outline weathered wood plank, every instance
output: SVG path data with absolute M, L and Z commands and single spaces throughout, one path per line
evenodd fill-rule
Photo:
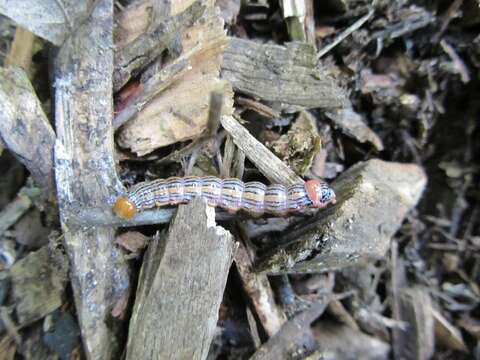
M 217 321 L 218 312 L 232 259 L 236 246 L 230 233 L 215 224 L 215 210 L 207 205 L 204 199 L 196 198 L 189 204 L 180 206 L 161 244 L 157 240 L 151 244 L 144 261 L 129 331 L 129 338 L 127 346 L 127 359 L 147 358 L 152 359 L 206 359 Z
M 128 270 L 121 253 L 114 244 L 114 228 L 102 227 L 79 228 L 69 222 L 68 213 L 75 208 L 89 207 L 108 211 L 109 204 L 122 188 L 116 176 L 113 154 L 112 107 L 113 40 L 113 0 L 98 0 L 92 9 L 90 16 L 61 47 L 55 61 L 55 112 L 57 135 L 55 150 L 55 160 L 56 180 L 64 239 L 71 264 L 71 278 L 86 356 L 90 359 L 107 359 L 119 357 L 117 327 L 121 326 L 120 320 L 113 319 L 110 313 L 117 301 L 123 297 L 129 286 Z
M 391 237 L 397 231 L 408 211 L 416 205 L 426 185 L 426 177 L 423 169 L 414 164 L 403 164 L 378 160 L 371 160 L 354 166 L 347 171 L 332 184 L 337 196 L 337 203 L 333 206 L 319 211 L 317 215 L 286 234 L 275 239 L 277 246 L 259 259 L 257 270 L 272 273 L 298 272 L 303 273 L 322 271 L 342 268 L 356 263 L 384 257 L 389 247 Z
M 344 107 L 348 102 L 345 93 L 326 72 L 317 66 L 314 48 L 310 45 L 302 43 L 289 43 L 285 46 L 258 43 L 254 41 L 235 38 L 230 38 L 230 43 L 224 54 L 224 61 L 222 67 L 222 76 L 230 81 L 235 91 L 246 94 L 265 101 L 289 105 L 294 110 L 301 108 L 335 108 Z

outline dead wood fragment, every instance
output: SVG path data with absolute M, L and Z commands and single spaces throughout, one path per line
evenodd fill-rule
M 5 61 L 5 67 L 16 66 L 21 68 L 28 74 L 30 73 L 31 63 L 32 63 L 33 47 L 35 39 L 34 34 L 20 26 L 17 26 L 14 39 L 12 44 L 11 49 Z
M 426 178 L 422 168 L 412 164 L 403 164 L 374 160 L 370 160 L 353 167 L 339 177 L 332 185 L 337 194 L 337 204 L 324 210 L 320 210 L 317 215 L 292 231 L 276 239 L 276 243 L 281 245 L 271 250 L 260 259 L 257 270 L 272 273 L 295 272 L 310 272 L 341 268 L 372 259 L 383 258 L 389 246 L 391 236 L 396 232 L 407 212 L 416 205 L 426 185 Z
M 434 342 L 434 320 L 432 312 L 432 303 L 427 289 L 417 287 L 413 288 L 403 288 L 399 289 L 399 297 L 393 300 L 398 302 L 398 307 L 399 313 L 394 313 L 396 320 L 402 320 L 408 323 L 408 328 L 404 330 L 393 328 L 393 350 L 397 358 L 426 360 L 431 358 L 433 354 L 435 345 Z
M 255 164 L 262 174 L 266 177 L 273 183 L 277 183 L 286 185 L 302 183 L 303 179 L 298 176 L 286 165 L 260 142 L 251 135 L 248 130 L 243 127 L 237 120 L 230 116 L 223 116 L 221 121 L 224 128 L 231 136 L 235 144 L 244 152 L 246 157 Z
M 236 246 L 230 233 L 215 224 L 215 213 L 213 208 L 208 206 L 203 198 L 195 198 L 190 204 L 180 206 L 161 245 L 156 238 L 149 248 L 145 257 L 130 326 L 127 348 L 127 359 L 149 358 L 160 359 L 178 358 L 183 359 L 206 359 L 217 321 L 218 312 L 232 259 Z
M 42 189 L 42 198 L 52 200 L 54 196 L 53 161 L 53 150 L 55 139 L 55 134 L 44 112 L 32 86 L 23 69 L 11 67 L 0 69 L 0 139 L 22 164 L 26 166 L 35 182 Z
M 384 148 L 383 143 L 379 136 L 365 124 L 361 116 L 352 109 L 342 109 L 328 112 L 326 114 L 333 122 L 335 126 L 340 128 L 345 134 L 354 138 L 362 143 L 368 142 L 374 146 L 377 151 L 382 151 Z
M 433 308 L 432 309 L 432 314 L 434 318 L 435 324 L 435 342 L 447 348 L 467 353 L 468 349 L 463 339 L 462 334 L 458 328 L 457 328 L 444 317 L 440 312 Z
M 278 331 L 286 320 L 286 316 L 275 303 L 274 299 L 274 295 L 268 279 L 266 275 L 253 273 L 253 256 L 244 244 L 240 243 L 235 256 L 235 263 L 245 291 L 252 302 L 259 319 L 267 335 L 271 336 L 278 332 Z
M 40 192 L 38 189 L 34 189 L 26 187 L 23 187 L 19 192 L 15 200 L 8 204 L 0 213 L 0 238 L 8 228 L 16 223 L 27 211 L 33 204 L 34 200 L 40 196 Z
M 222 68 L 222 77 L 230 81 L 235 91 L 266 101 L 288 105 L 286 109 L 295 110 L 306 108 L 336 108 L 345 106 L 347 102 L 345 93 L 325 71 L 317 67 L 314 49 L 311 45 L 300 43 L 288 43 L 286 47 L 268 44 L 261 44 L 254 41 L 235 38 L 230 38 L 230 43 L 225 52 Z
M 235 102 L 242 106 L 246 107 L 246 108 L 257 112 L 260 114 L 269 118 L 278 118 L 280 117 L 280 113 L 268 106 L 252 99 L 247 98 L 238 96 L 240 97 L 236 97 Z
M 156 69 L 159 65 L 156 63 L 147 69 L 147 73 L 155 69 L 151 76 L 147 77 L 142 76 L 139 84 L 136 85 L 139 87 L 139 93 L 131 98 L 127 99 L 127 102 L 122 109 L 116 109 L 116 114 L 113 123 L 114 129 L 116 130 L 144 109 L 147 104 L 158 94 L 164 90 L 175 81 L 185 74 L 190 65 L 186 59 L 179 59 L 174 62 L 160 69 Z
M 60 49 L 55 60 L 55 114 L 58 139 L 55 146 L 55 163 L 57 191 L 66 248 L 71 262 L 71 277 L 77 313 L 79 319 L 86 358 L 116 358 L 118 349 L 117 328 L 122 325 L 119 319 L 109 321 L 112 309 L 129 288 L 129 274 L 125 260 L 114 242 L 115 228 L 90 226 L 86 228 L 77 228 L 68 216 L 76 208 L 91 208 L 107 212 L 116 194 L 120 194 L 123 188 L 116 176 L 115 163 L 113 158 L 112 103 L 113 43 L 113 0 L 98 0 L 92 7 L 90 15 Z
M 256 351 L 250 360 L 263 360 L 288 359 L 297 356 L 303 355 L 316 349 L 317 345 L 310 328 L 310 324 L 323 314 L 328 304 L 328 298 L 323 298 L 312 304 L 310 308 L 299 314 L 285 323 L 280 330 Z
M 31 253 L 24 258 L 16 262 L 11 269 L 12 285 L 13 294 L 16 306 L 16 314 L 20 325 L 24 326 L 42 318 L 61 306 L 63 301 L 63 297 L 67 281 L 68 265 L 68 260 L 60 253 L 56 254 L 53 261 L 53 257 L 48 253 L 50 252 L 46 245 L 39 250 Z
M 214 91 L 223 93 L 224 101 L 223 114 L 227 115 L 233 113 L 233 94 L 229 83 L 219 79 L 220 64 L 222 60 L 223 51 L 227 41 L 223 28 L 223 21 L 212 7 L 208 7 L 200 18 L 189 27 L 184 29 L 179 40 L 182 47 L 181 57 L 171 62 L 188 61 L 189 65 L 184 73 L 170 86 L 159 93 L 131 120 L 120 129 L 118 140 L 119 145 L 132 151 L 138 155 L 145 155 L 160 147 L 198 137 L 205 129 L 207 123 L 210 98 L 210 93 Z
M 190 27 L 198 20 L 202 17 L 206 9 L 206 5 L 201 1 L 194 1 L 186 10 L 179 14 L 174 16 L 163 16 L 157 27 L 140 35 L 127 45 L 115 52 L 114 89 L 116 91 L 126 84 L 134 72 L 140 70 L 146 65 L 154 61 L 163 51 L 168 50 L 172 57 L 177 57 L 182 50 L 182 45 L 181 38 L 186 28 Z
M 14 6 L 10 0 L 0 0 L 0 13 L 10 18 L 20 25 L 29 30 L 36 35 L 45 39 L 58 46 L 60 46 L 73 28 L 75 23 L 87 12 L 91 4 L 92 0 L 79 2 L 75 1 L 44 0 L 40 1 L 34 0 L 28 0 L 16 1 Z
M 325 55 L 346 38 L 355 31 L 359 29 L 364 24 L 372 17 L 374 13 L 374 9 L 372 8 L 362 17 L 346 29 L 340 34 L 328 45 L 322 48 L 317 54 L 317 59 L 319 59 Z

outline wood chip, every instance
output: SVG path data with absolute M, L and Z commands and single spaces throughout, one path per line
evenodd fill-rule
M 347 102 L 346 94 L 324 70 L 317 67 L 315 52 L 311 45 L 300 43 L 288 43 L 286 47 L 277 45 L 261 44 L 254 41 L 235 38 L 231 38 L 230 43 L 225 52 L 222 68 L 222 76 L 230 81 L 235 91 L 266 101 L 289 105 L 291 109 L 297 110 L 303 108 L 336 108 L 345 106 Z
M 227 115 L 233 113 L 233 94 L 229 83 L 218 78 L 223 51 L 227 43 L 223 28 L 223 21 L 213 9 L 209 7 L 200 19 L 182 33 L 181 42 L 183 50 L 181 59 L 188 59 L 191 66 L 180 79 L 157 95 L 140 113 L 121 128 L 119 132 L 118 142 L 121 147 L 128 148 L 133 152 L 140 156 L 147 154 L 160 147 L 166 146 L 176 142 L 192 139 L 200 135 L 205 129 L 207 124 L 210 93 L 216 90 L 224 94 L 223 114 Z
M 157 239 L 153 241 L 147 252 L 140 277 L 136 300 L 130 325 L 126 359 L 148 358 L 153 354 L 159 359 L 206 359 L 216 326 L 218 312 L 232 259 L 236 246 L 230 233 L 215 224 L 215 210 L 207 205 L 203 198 L 195 198 L 189 205 L 180 206 L 165 238 L 161 245 Z

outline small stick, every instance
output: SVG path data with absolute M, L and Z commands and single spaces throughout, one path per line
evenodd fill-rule
M 341 42 L 351 34 L 355 31 L 359 29 L 362 25 L 370 19 L 374 13 L 374 8 L 371 8 L 369 12 L 349 27 L 343 31 L 340 35 L 335 38 L 332 43 L 322 48 L 317 54 L 317 60 L 318 60 L 330 51 Z
M 284 163 L 259 141 L 233 117 L 229 116 L 223 116 L 221 120 L 223 128 L 232 136 L 233 140 L 237 147 L 243 151 L 248 159 L 253 162 L 262 173 L 266 177 L 273 183 L 288 185 L 303 183 L 305 181 L 297 175 Z

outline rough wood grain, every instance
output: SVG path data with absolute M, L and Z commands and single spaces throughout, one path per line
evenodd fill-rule
M 130 285 L 125 261 L 114 243 L 114 228 L 93 226 L 86 228 L 80 228 L 69 222 L 68 214 L 71 208 L 83 208 L 108 209 L 115 196 L 121 192 L 122 187 L 116 176 L 113 154 L 112 107 L 113 39 L 113 0 L 97 0 L 89 16 L 60 49 L 55 61 L 55 112 L 57 135 L 55 147 L 55 159 L 56 181 L 65 244 L 71 263 L 71 277 L 77 313 L 79 318 L 85 352 L 88 359 L 103 359 L 118 358 L 118 340 L 116 331 L 121 324 L 120 320 L 111 318 L 110 312 L 118 300 L 122 298 Z
M 253 162 L 263 175 L 269 179 L 273 183 L 288 185 L 302 183 L 303 179 L 298 176 L 284 163 L 252 135 L 251 135 L 247 129 L 240 124 L 237 120 L 230 116 L 223 116 L 221 120 L 222 125 L 226 131 L 230 134 L 234 142 L 245 154 L 248 159 Z
M 77 23 L 81 19 L 82 15 L 88 12 L 93 0 L 85 0 L 81 1 L 73 0 L 0 0 L 0 13 L 10 18 L 36 35 L 45 39 L 58 46 L 62 44 L 65 39 L 70 33 Z
M 44 112 L 32 86 L 24 70 L 13 67 L 0 69 L 0 140 L 29 171 L 36 184 L 42 189 L 42 195 L 44 199 L 53 199 L 54 193 L 53 158 L 53 149 L 55 141 L 55 134 Z
M 179 34 L 182 48 L 181 56 L 173 60 L 166 67 L 171 67 L 186 61 L 189 66 L 182 73 L 176 81 L 157 95 L 133 118 L 119 130 L 118 142 L 121 147 L 128 148 L 133 152 L 140 156 L 151 152 L 158 148 L 180 141 L 188 140 L 199 136 L 205 129 L 207 124 L 210 93 L 216 91 L 224 93 L 224 101 L 223 114 L 231 114 L 233 110 L 233 94 L 229 83 L 219 79 L 219 74 L 223 51 L 226 45 L 227 41 L 223 28 L 223 21 L 213 7 L 208 7 L 200 18 Z
M 272 273 L 297 272 L 301 273 L 322 271 L 341 268 L 374 259 L 384 258 L 390 244 L 390 240 L 401 224 L 408 211 L 416 205 L 426 185 L 426 177 L 422 168 L 413 164 L 403 164 L 378 160 L 371 160 L 354 166 L 347 171 L 332 184 L 337 196 L 337 204 L 324 210 L 320 210 L 316 216 L 308 220 L 286 234 L 275 239 L 278 246 L 265 254 L 259 261 L 256 271 L 265 271 Z
M 122 86 L 126 84 L 134 72 L 138 72 L 166 50 L 170 53 L 173 58 L 178 56 L 182 51 L 182 44 L 181 37 L 186 28 L 191 27 L 195 22 L 201 18 L 206 10 L 205 4 L 201 1 L 196 1 L 183 12 L 175 16 L 163 16 L 160 20 L 158 26 L 141 34 L 132 41 L 115 52 L 114 89 L 119 90 Z
M 190 204 L 180 206 L 162 243 L 154 242 L 145 257 L 130 326 L 127 348 L 127 359 L 147 358 L 152 359 L 206 359 L 217 321 L 218 312 L 232 259 L 236 246 L 230 233 L 215 224 L 215 212 L 202 198 L 195 198 Z
M 262 44 L 249 40 L 230 38 L 230 43 L 224 54 L 224 61 L 222 67 L 222 77 L 230 81 L 235 91 L 266 101 L 288 105 L 296 111 L 300 108 L 338 108 L 347 105 L 346 94 L 325 71 L 316 66 L 315 52 L 312 46 L 304 43 L 289 43 L 285 46 Z

